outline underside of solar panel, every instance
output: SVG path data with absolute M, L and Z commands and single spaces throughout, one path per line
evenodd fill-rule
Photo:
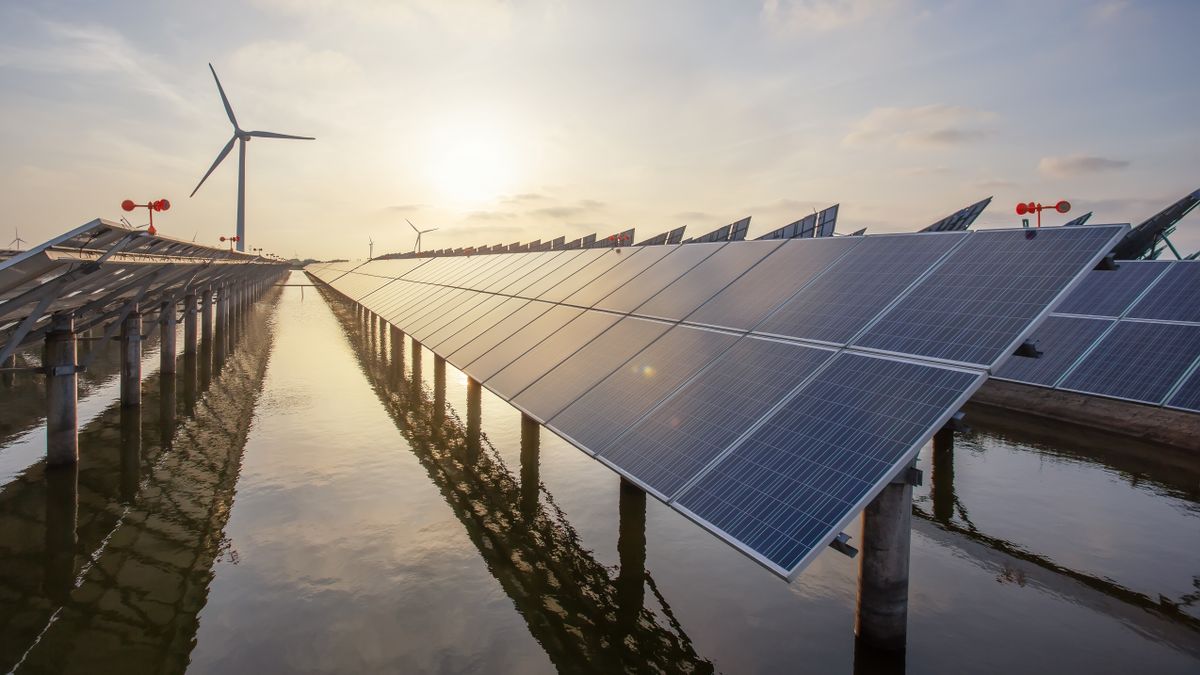
M 1083 226 L 1063 229 L 963 231 L 742 241 L 718 238 L 710 243 L 428 259 L 397 267 L 394 261 L 311 265 L 310 275 L 387 319 L 492 391 L 777 574 L 792 579 L 915 457 L 918 451 L 1126 233 L 1128 226 Z M 1111 320 L 1089 323 L 1089 334 L 1100 333 Z M 831 234 L 834 211 L 826 219 Z

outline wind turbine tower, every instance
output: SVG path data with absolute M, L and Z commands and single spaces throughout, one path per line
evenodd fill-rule
M 227 115 L 233 127 L 233 135 L 220 152 L 214 162 L 189 196 L 194 196 L 207 178 L 231 151 L 235 142 L 239 145 L 238 197 L 237 202 L 237 251 L 244 251 L 246 246 L 245 225 L 245 173 L 246 143 L 253 138 L 272 138 L 306 140 L 315 140 L 315 138 L 291 135 L 265 131 L 246 131 L 240 128 L 228 99 L 211 63 L 210 67 Z
M 369 260 L 373 260 L 373 238 L 369 238 Z
M 408 223 L 416 233 L 416 240 L 414 250 L 414 252 L 420 253 L 421 247 L 421 238 L 424 233 L 428 233 L 436 230 L 439 228 L 432 228 L 425 230 L 421 230 L 412 224 L 410 220 L 406 219 Z

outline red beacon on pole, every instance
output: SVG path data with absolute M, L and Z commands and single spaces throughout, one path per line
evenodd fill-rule
M 142 204 L 137 204 L 129 199 L 124 200 L 121 205 L 123 210 L 127 212 L 131 212 L 136 208 L 147 208 L 150 215 L 150 223 L 148 229 L 148 233 L 152 235 L 156 235 L 157 231 L 153 224 L 153 213 L 157 211 L 167 211 L 170 207 L 170 202 L 165 198 Z
M 239 237 L 235 236 L 228 237 L 224 236 L 220 236 L 220 242 L 224 242 L 228 241 L 230 246 L 230 251 L 232 251 L 235 243 L 239 241 Z
M 1061 200 L 1052 206 L 1044 206 L 1040 203 L 1031 202 L 1025 203 L 1018 203 L 1016 206 L 1016 212 L 1019 216 L 1033 213 L 1037 213 L 1037 227 L 1040 228 L 1041 222 L 1041 212 L 1045 209 L 1051 209 L 1064 214 L 1070 211 L 1071 206 L 1069 202 L 1065 200 Z

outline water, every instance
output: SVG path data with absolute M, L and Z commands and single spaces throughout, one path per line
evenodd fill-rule
M 522 425 L 519 413 L 448 366 L 442 379 L 428 351 L 416 359 L 408 342 L 399 363 L 390 344 L 365 333 L 350 306 L 329 302 L 316 288 L 282 288 L 260 301 L 238 337 L 238 346 L 204 392 L 189 386 L 182 366 L 176 424 L 165 427 L 156 378 L 148 378 L 140 420 L 109 405 L 84 428 L 77 482 L 41 468 L 32 435 L 9 437 L 0 448 L 0 464 L 13 475 L 0 492 L 0 669 L 22 672 L 579 672 L 867 672 L 896 667 L 854 652 L 857 563 L 829 550 L 789 586 L 657 502 L 622 488 L 616 475 L 546 431 Z M 925 485 L 915 491 L 908 666 L 910 672 L 1196 672 L 1200 667 L 1200 458 L 1037 422 L 984 408 L 970 408 L 973 433 L 960 436 L 953 453 L 922 452 Z

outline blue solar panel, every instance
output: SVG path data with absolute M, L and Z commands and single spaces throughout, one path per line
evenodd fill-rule
M 725 246 L 637 308 L 637 314 L 674 320 L 682 319 L 716 294 L 763 258 L 778 248 L 783 242 L 749 242 L 732 246 Z
M 473 377 L 482 382 L 519 357 L 529 349 L 579 315 L 578 309 L 537 302 L 508 317 L 450 356 L 451 363 L 461 367 Z
M 968 229 L 989 204 L 992 198 L 991 197 L 964 208 L 922 229 L 922 232 L 960 231 Z
M 859 332 L 937 261 L 968 235 L 963 233 L 916 235 L 875 235 L 862 238 L 861 243 L 779 308 L 757 328 L 758 332 L 844 344 Z
M 1090 269 L 1127 228 L 1113 226 L 979 231 L 973 233 L 909 293 L 853 343 L 863 347 L 991 367 L 1011 354 L 1022 334 L 1084 270 Z
M 564 303 L 587 308 L 611 295 L 620 293 L 623 286 L 672 252 L 673 248 L 664 246 L 638 249 L 624 249 L 619 253 L 613 252 L 623 258 L 619 263 L 565 299 Z
M 681 495 L 678 505 L 767 566 L 788 576 L 821 550 L 838 532 L 919 449 L 986 377 L 982 374 L 844 352 L 837 357 L 784 406 Z
M 614 443 L 595 447 L 602 459 L 667 501 L 759 419 L 764 413 L 798 386 L 834 354 L 831 350 L 812 348 L 766 339 L 747 337 L 740 340 L 694 379 L 690 381 Z
M 603 312 L 583 311 L 576 308 L 562 307 L 558 311 L 576 313 L 574 317 L 546 338 L 535 341 L 526 335 L 515 335 L 512 339 L 526 343 L 527 351 L 485 381 L 489 388 L 506 398 L 511 398 L 527 387 L 552 368 L 558 365 L 609 328 L 619 320 L 620 316 Z
M 714 243 L 672 247 L 669 254 L 623 285 L 615 292 L 605 294 L 594 306 L 596 308 L 622 312 L 630 312 L 694 267 L 701 261 L 719 251 L 724 244 Z
M 1200 261 L 1176 261 L 1169 263 L 1171 267 L 1151 289 L 1149 293 L 1128 312 L 1128 317 L 1135 318 L 1194 322 L 1200 322 Z
M 1197 369 L 1185 380 L 1179 389 L 1167 402 L 1166 406 L 1170 407 L 1193 412 L 1200 412 L 1200 369 Z
M 1121 321 L 1061 383 L 1060 388 L 1085 393 L 1094 394 L 1159 405 L 1184 372 L 1200 355 L 1200 325 L 1170 324 L 1134 321 Z
M 995 373 L 996 378 L 1053 387 L 1065 373 L 1114 323 L 1113 319 L 1050 316 L 1035 330 L 1030 339 L 1037 343 L 1037 347 L 1044 353 L 1038 358 L 1015 356 L 1006 361 Z
M 736 341 L 736 337 L 731 334 L 677 325 L 639 353 L 549 421 L 549 425 L 590 452 L 605 446 L 625 431 L 654 406 L 699 369 L 705 366 Z
M 1107 317 L 1120 317 L 1129 307 L 1171 264 L 1165 261 L 1121 261 L 1116 270 L 1093 270 L 1087 274 L 1077 288 L 1055 307 L 1054 312 L 1060 313 Z
M 823 210 L 818 214 L 818 221 L 815 233 L 815 237 L 829 237 L 834 235 L 839 207 L 836 203 L 833 206 Z

